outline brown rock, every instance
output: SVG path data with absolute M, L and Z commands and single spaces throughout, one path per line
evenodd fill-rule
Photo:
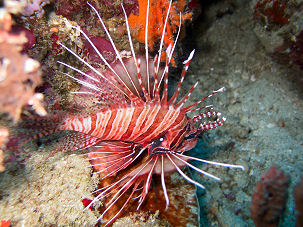
M 278 226 L 279 220 L 284 210 L 287 197 L 288 177 L 281 171 L 275 166 L 272 166 L 267 172 L 261 175 L 261 179 L 257 184 L 254 192 L 252 196 L 252 203 L 250 208 L 251 212 L 251 215 L 256 227 L 271 227 Z

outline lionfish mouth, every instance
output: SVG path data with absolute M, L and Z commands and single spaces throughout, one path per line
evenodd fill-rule
M 122 93 L 122 98 L 112 97 L 112 101 L 117 99 L 124 100 L 122 105 L 133 107 L 140 104 L 144 110 L 154 108 L 155 105 L 166 106 L 166 113 L 170 113 L 171 109 L 175 111 L 171 116 L 177 113 L 181 113 L 186 114 L 193 111 L 200 110 L 204 108 L 208 109 L 211 106 L 205 106 L 201 108 L 197 108 L 196 106 L 213 95 L 224 90 L 224 88 L 214 91 L 209 95 L 189 106 L 183 107 L 197 85 L 197 83 L 192 87 L 186 96 L 177 103 L 176 102 L 183 81 L 190 62 L 194 54 L 193 50 L 184 64 L 185 66 L 181 74 L 181 79 L 175 92 L 168 102 L 167 98 L 168 78 L 168 70 L 180 31 L 181 25 L 181 13 L 180 16 L 180 23 L 176 37 L 173 45 L 169 45 L 166 50 L 166 63 L 164 69 L 161 69 L 160 64 L 164 37 L 172 4 L 172 0 L 170 0 L 164 25 L 158 54 L 152 62 L 150 59 L 148 45 L 149 0 L 147 6 L 147 10 L 145 32 L 145 57 L 136 57 L 128 23 L 128 19 L 122 3 L 121 6 L 124 14 L 132 58 L 130 66 L 125 64 L 110 35 L 100 15 L 93 5 L 87 3 L 96 14 L 116 53 L 120 69 L 108 63 L 85 32 L 74 26 L 73 28 L 79 31 L 87 40 L 110 71 L 111 78 L 107 77 L 78 55 L 62 43 L 58 43 L 74 56 L 96 75 L 92 76 L 71 65 L 59 61 L 57 62 L 84 76 L 87 80 L 82 80 L 65 73 L 63 73 L 88 89 L 86 91 L 74 92 L 83 95 L 91 95 L 95 97 L 100 97 L 100 92 L 103 93 L 101 82 L 109 84 L 115 93 L 121 95 Z M 95 198 L 84 210 L 88 209 L 96 202 L 105 198 L 111 197 L 105 205 L 103 212 L 97 221 L 103 219 L 105 214 L 121 199 L 124 198 L 124 201 L 116 213 L 105 224 L 105 226 L 110 224 L 120 215 L 132 198 L 138 198 L 138 209 L 142 204 L 148 192 L 153 174 L 159 174 L 161 177 L 161 182 L 167 207 L 169 205 L 169 201 L 164 179 L 164 174 L 172 171 L 176 171 L 189 182 L 199 187 L 204 189 L 204 186 L 187 176 L 180 168 L 186 166 L 217 181 L 221 179 L 200 169 L 189 163 L 190 160 L 218 166 L 245 169 L 240 165 L 234 165 L 205 160 L 189 156 L 183 154 L 183 152 L 194 147 L 190 145 L 182 147 L 180 152 L 172 151 L 168 148 L 159 146 L 153 148 L 148 156 L 145 152 L 150 149 L 149 145 L 139 145 L 134 142 L 114 140 L 112 141 L 103 141 L 97 138 L 89 145 L 90 151 L 88 154 L 89 160 L 95 170 L 95 174 L 99 174 L 102 178 L 119 176 L 114 182 L 93 192 L 98 194 Z M 197 129 L 183 138 L 188 141 L 196 138 L 201 132 L 221 126 L 226 118 L 216 119 L 218 120 L 201 123 Z M 201 120 L 213 116 L 219 117 L 221 113 L 215 112 L 211 109 L 190 119 L 191 124 L 196 123 Z M 161 83 L 163 87 L 162 95 L 160 95 Z M 145 67 L 145 75 L 140 74 Z M 164 124 L 159 126 L 165 128 Z M 123 197 L 128 194 L 126 199 Z M 149 102 L 153 104 L 145 104 Z
M 160 154 L 163 153 L 168 152 L 171 150 L 167 148 L 157 148 L 152 151 L 152 155 Z

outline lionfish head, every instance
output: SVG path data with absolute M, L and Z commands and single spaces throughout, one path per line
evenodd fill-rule
M 148 148 L 149 155 L 155 155 L 161 153 L 176 153 L 181 154 L 186 151 L 190 150 L 195 147 L 196 143 L 197 143 L 198 137 L 197 129 L 193 124 L 189 123 L 188 123 L 185 129 L 174 128 L 169 130 L 164 134 L 152 140 L 149 145 Z

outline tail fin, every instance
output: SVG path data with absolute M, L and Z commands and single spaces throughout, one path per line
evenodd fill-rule
M 58 115 L 36 116 L 38 115 L 32 116 L 22 116 L 18 124 L 10 130 L 10 140 L 14 141 L 11 146 L 6 147 L 10 150 L 14 149 L 21 150 L 29 141 L 38 139 L 52 134 L 55 132 L 59 131 L 58 128 L 63 119 L 63 114 Z
M 30 117 L 24 117 L 21 122 L 16 129 L 16 133 L 18 140 L 18 147 L 21 148 L 30 141 L 46 137 L 47 140 L 49 140 L 48 136 L 51 136 L 52 142 L 47 144 L 50 145 L 47 149 L 52 151 L 48 157 L 52 156 L 56 153 L 62 151 L 74 151 L 80 149 L 84 149 L 88 147 L 93 145 L 99 141 L 99 138 L 94 137 L 80 132 L 68 131 L 63 130 L 59 127 L 64 119 L 63 115 L 57 115 L 50 115 L 43 117 L 32 116 Z M 52 136 L 53 134 L 58 139 L 54 139 Z
M 39 116 L 33 116 L 27 117 L 29 116 L 22 117 L 22 118 L 21 122 L 17 125 L 17 134 L 20 135 L 24 136 L 30 140 L 31 139 L 37 139 L 51 134 L 58 131 L 58 126 L 62 121 L 63 118 L 62 115 L 48 115 L 43 117 Z
M 9 152 L 10 156 L 5 160 L 6 163 L 11 162 L 15 162 L 22 167 L 24 164 L 25 159 L 31 157 L 26 148 L 26 144 L 27 144 L 31 141 L 41 138 L 45 136 L 50 135 L 58 130 L 58 126 L 62 122 L 63 118 L 62 114 L 59 115 L 49 115 L 41 117 L 42 116 L 28 116 L 22 115 L 17 125 L 9 127 L 9 136 L 5 148 Z

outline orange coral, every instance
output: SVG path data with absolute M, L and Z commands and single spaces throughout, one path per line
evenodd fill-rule
M 153 50 L 155 43 L 161 39 L 162 34 L 169 5 L 169 0 L 150 0 L 149 10 L 148 41 L 149 50 Z M 139 16 L 132 14 L 128 17 L 129 25 L 132 31 L 133 37 L 137 39 L 139 42 L 144 43 L 145 41 L 145 30 L 146 18 L 147 6 L 148 0 L 139 1 Z M 169 20 L 166 29 L 166 33 L 164 39 L 164 44 L 166 47 L 173 43 L 173 34 L 176 33 L 179 25 L 180 18 L 179 13 L 184 12 L 186 5 L 186 0 L 180 0 L 173 3 L 170 11 Z M 181 15 L 181 23 L 183 24 L 185 20 L 189 20 L 192 16 L 192 12 L 186 12 Z
M 1 220 L 0 225 L 0 227 L 9 227 L 11 223 L 10 222 L 9 220 Z

